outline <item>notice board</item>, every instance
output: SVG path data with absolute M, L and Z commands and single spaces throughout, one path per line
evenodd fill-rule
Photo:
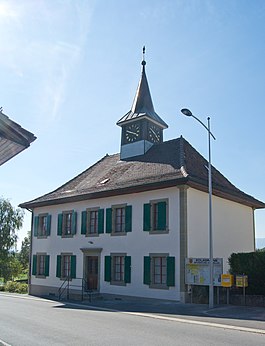
M 210 285 L 210 263 L 209 258 L 185 258 L 185 283 L 191 285 Z M 214 286 L 221 286 L 221 276 L 223 273 L 223 258 L 213 258 L 213 282 Z

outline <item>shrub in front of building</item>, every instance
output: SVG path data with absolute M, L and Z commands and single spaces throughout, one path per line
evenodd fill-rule
M 265 270 L 264 272 L 265 264 L 265 251 L 261 250 L 256 251 L 248 253 L 234 253 L 230 256 L 228 260 L 230 267 L 230 273 L 234 275 L 243 275 L 243 274 L 248 276 L 248 286 L 246 289 L 246 294 L 253 295 L 265 295 Z

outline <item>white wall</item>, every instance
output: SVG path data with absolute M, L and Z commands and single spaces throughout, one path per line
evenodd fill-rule
M 254 251 L 254 242 L 253 215 L 252 208 L 221 198 L 213 196 L 212 201 L 213 229 L 213 256 L 223 258 L 224 260 L 224 273 L 229 269 L 227 262 L 228 257 L 234 252 L 249 252 Z M 209 257 L 208 234 L 208 194 L 189 187 L 188 192 L 187 212 L 188 216 L 188 257 Z
M 33 254 L 40 252 L 46 252 L 50 257 L 50 275 L 46 279 L 38 278 L 32 275 L 32 285 L 42 285 L 59 287 L 63 281 L 56 277 L 56 257 L 62 252 L 71 252 L 77 256 L 77 277 L 83 277 L 83 252 L 79 249 L 84 248 L 102 248 L 100 263 L 100 292 L 107 293 L 169 299 L 179 300 L 179 192 L 178 187 L 169 189 L 163 189 L 151 192 L 140 193 L 79 202 L 68 204 L 38 208 L 34 211 L 35 215 L 42 213 L 48 213 L 52 215 L 51 234 L 47 239 L 38 239 L 33 236 Z M 132 232 L 128 232 L 126 236 L 112 236 L 109 234 L 101 234 L 97 237 L 86 237 L 81 234 L 81 212 L 87 208 L 98 207 L 106 209 L 113 205 L 125 203 L 132 206 Z M 175 279 L 176 287 L 171 287 L 167 290 L 155 289 L 143 284 L 143 258 L 150 253 L 169 253 L 170 256 L 175 256 L 176 271 L 176 275 Z M 151 200 L 168 198 L 169 202 L 169 234 L 151 234 L 143 231 L 143 205 Z M 104 281 L 104 256 L 108 255 L 112 252 L 121 252 L 131 256 L 131 283 L 124 286 L 116 286 Z M 62 238 L 57 235 L 57 215 L 63 211 L 73 209 L 78 212 L 77 229 L 77 234 L 72 238 Z M 89 244 L 88 241 L 93 241 L 93 244 Z M 104 216 L 106 221 L 106 212 Z

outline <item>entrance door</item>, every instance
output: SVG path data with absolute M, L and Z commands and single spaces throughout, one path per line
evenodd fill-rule
M 98 256 L 87 256 L 87 289 L 90 290 L 98 290 Z

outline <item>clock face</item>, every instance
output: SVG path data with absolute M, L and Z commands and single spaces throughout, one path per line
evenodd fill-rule
M 155 125 L 151 125 L 148 130 L 148 137 L 150 141 L 156 143 L 160 142 L 161 137 L 161 133 L 160 129 L 156 126 Z
M 140 128 L 139 124 L 131 124 L 130 126 L 129 124 L 127 128 L 126 126 L 125 135 L 126 141 L 131 142 L 136 141 L 138 138 L 140 134 Z

